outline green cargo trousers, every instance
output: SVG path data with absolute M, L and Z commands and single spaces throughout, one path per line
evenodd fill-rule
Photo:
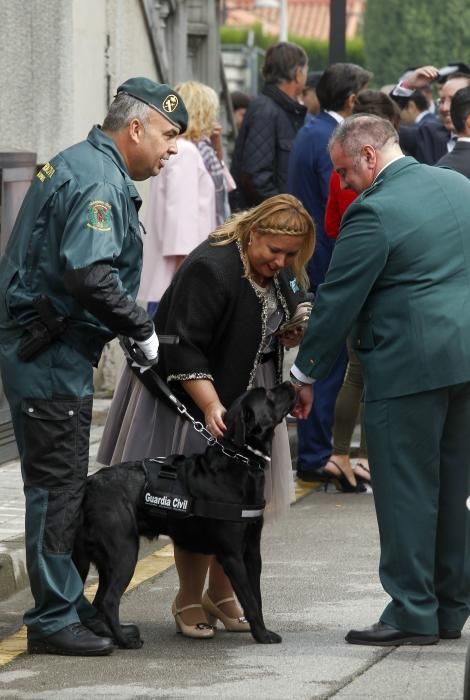
M 0 330 L 0 365 L 4 390 L 11 408 L 12 420 L 20 454 L 26 504 L 25 531 L 27 569 L 35 606 L 25 613 L 24 621 L 28 628 L 28 639 L 40 639 L 93 614 L 93 608 L 83 595 L 83 584 L 71 558 L 76 531 L 79 524 L 88 468 L 89 442 L 93 394 L 93 373 L 91 364 L 85 357 L 65 344 L 57 341 L 31 362 L 22 362 L 17 358 L 18 337 L 8 337 Z

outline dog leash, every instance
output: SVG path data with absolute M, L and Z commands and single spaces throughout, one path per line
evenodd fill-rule
M 142 373 L 139 368 L 132 365 L 133 358 L 126 353 L 128 365 L 133 372 L 153 395 L 163 394 L 171 403 L 182 417 L 186 418 L 191 423 L 194 430 L 204 438 L 209 446 L 217 446 L 225 456 L 241 461 L 245 464 L 255 466 L 260 469 L 263 469 L 260 463 L 249 457 L 227 447 L 211 434 L 201 421 L 197 421 L 189 412 L 185 405 L 173 394 L 168 386 L 159 376 L 153 367 Z M 258 450 L 246 444 L 246 449 L 265 462 L 270 462 L 271 458 Z

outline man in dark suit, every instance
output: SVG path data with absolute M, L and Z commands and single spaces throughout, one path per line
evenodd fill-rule
M 297 134 L 289 160 L 288 179 L 288 191 L 299 199 L 315 221 L 317 235 L 316 250 L 307 267 L 313 292 L 323 282 L 330 260 L 334 243 L 324 232 L 324 218 L 332 166 L 327 146 L 330 137 L 338 123 L 351 114 L 356 94 L 365 86 L 372 75 L 360 67 L 346 62 L 331 65 L 322 75 L 316 89 L 321 111 L 310 123 L 305 125 Z M 298 454 L 297 473 L 300 478 L 311 480 L 318 477 L 331 454 L 331 440 L 335 401 L 344 376 L 347 358 L 345 349 L 328 377 L 318 385 L 316 404 L 307 421 L 298 424 Z
M 281 42 L 268 49 L 263 66 L 262 73 L 265 83 L 261 94 L 250 102 L 238 133 L 232 158 L 231 171 L 238 188 L 229 194 L 232 210 L 244 209 L 255 206 L 270 197 L 287 191 L 287 178 L 289 154 L 296 134 L 305 121 L 306 107 L 298 101 L 306 82 L 308 67 L 308 59 L 304 50 L 298 45 L 288 42 Z
M 451 74 L 442 85 L 438 102 L 440 121 L 426 120 L 415 128 L 405 126 L 400 129 L 400 144 L 405 151 L 416 158 L 419 162 L 434 165 L 442 157 L 453 150 L 457 139 L 451 117 L 450 110 L 452 99 L 455 93 L 462 88 L 470 85 L 470 75 L 464 71 L 458 71 Z M 392 92 L 393 97 L 400 97 L 411 96 L 414 90 L 421 88 L 439 79 L 439 72 L 434 66 L 424 66 L 411 72 Z
M 416 90 L 407 98 L 401 98 L 404 100 L 404 104 L 401 110 L 401 117 L 405 124 L 416 127 L 425 123 L 437 124 L 437 119 L 434 113 L 430 110 L 428 102 L 424 94 L 421 90 Z
M 470 612 L 470 521 L 465 506 L 470 484 L 470 199 L 470 182 L 451 170 L 423 165 L 401 153 L 397 134 L 389 122 L 374 116 L 356 115 L 339 125 L 330 143 L 330 154 L 342 185 L 362 194 L 347 208 L 325 283 L 319 288 L 314 309 L 292 372 L 300 399 L 294 413 L 300 418 L 307 413 L 312 396 L 312 382 L 328 375 L 355 321 L 355 345 L 365 377 L 365 425 L 381 545 L 380 579 L 392 599 L 377 623 L 364 630 L 351 630 L 345 639 L 350 643 L 383 646 L 436 643 L 440 639 L 458 638 Z
M 453 122 L 457 136 L 457 141 L 453 150 L 444 156 L 438 161 L 437 165 L 441 166 L 445 166 L 459 172 L 470 179 L 470 86 L 457 91 L 453 97 L 450 110 L 452 122 Z

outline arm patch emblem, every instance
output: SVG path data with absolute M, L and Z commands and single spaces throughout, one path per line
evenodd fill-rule
M 88 209 L 88 216 L 87 227 L 102 232 L 109 231 L 112 229 L 111 222 L 111 205 L 110 203 L 98 200 L 90 202 Z

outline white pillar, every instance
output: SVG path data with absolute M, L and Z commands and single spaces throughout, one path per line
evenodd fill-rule
M 279 35 L 280 41 L 288 41 L 288 0 L 279 0 Z

